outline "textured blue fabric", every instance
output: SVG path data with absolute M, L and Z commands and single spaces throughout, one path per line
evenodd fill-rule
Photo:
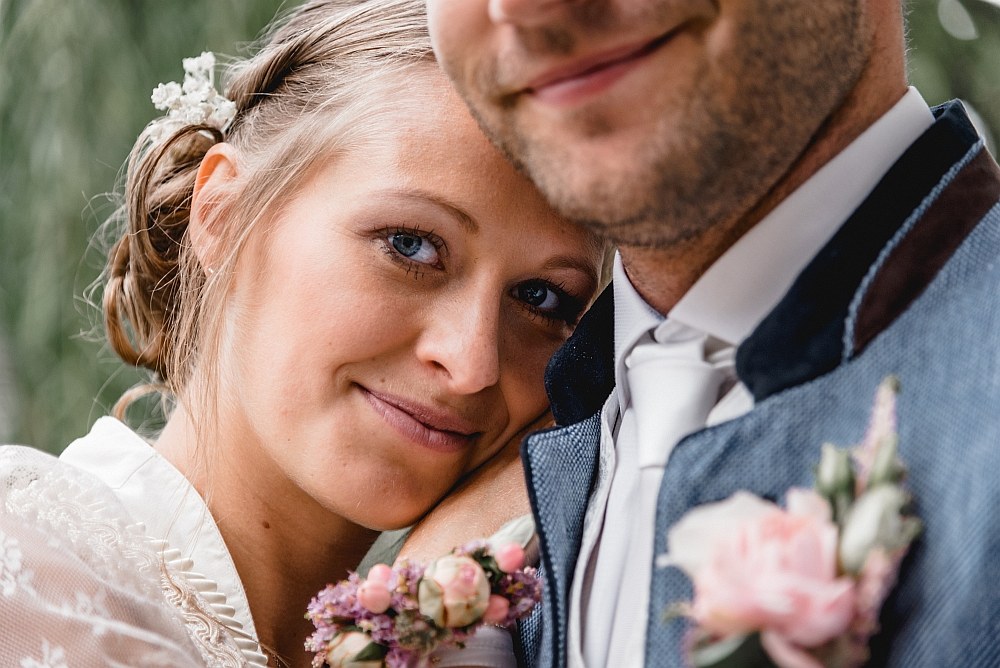
M 522 446 L 522 458 L 540 542 L 541 566 L 544 582 L 541 619 L 537 615 L 521 626 L 522 643 L 527 657 L 536 657 L 537 665 L 557 666 L 566 664 L 565 644 L 568 596 L 582 539 L 582 530 L 589 492 L 596 469 L 600 428 L 599 414 L 577 424 L 531 435 Z
M 657 515 L 656 550 L 665 551 L 667 530 L 691 507 L 725 498 L 739 488 L 777 500 L 793 485 L 810 486 L 821 443 L 853 444 L 863 436 L 876 386 L 886 374 L 897 373 L 903 386 L 899 402 L 900 451 L 910 470 L 909 484 L 925 529 L 903 567 L 900 584 L 888 602 L 883 618 L 884 632 L 874 643 L 873 665 L 914 666 L 1000 666 L 1000 515 L 997 504 L 1000 497 L 1000 334 L 1000 209 L 994 209 L 920 300 L 856 358 L 821 378 L 766 399 L 744 418 L 692 435 L 677 447 L 664 478 Z M 687 579 L 673 568 L 654 573 L 646 665 L 683 666 L 679 647 L 685 622 L 663 623 L 659 614 L 671 602 L 691 597 Z
M 741 378 L 756 388 L 757 405 L 748 415 L 686 437 L 674 450 L 665 472 L 658 503 L 655 552 L 665 551 L 667 530 L 691 507 L 726 498 L 741 488 L 778 501 L 792 485 L 810 485 L 822 442 L 853 445 L 865 432 L 876 387 L 886 375 L 895 374 L 903 383 L 898 405 L 902 455 L 910 470 L 909 485 L 925 528 L 904 563 L 899 584 L 883 608 L 883 632 L 872 641 L 872 666 L 1000 666 L 1000 301 L 1000 204 L 965 227 L 954 251 L 901 314 L 894 314 L 864 346 L 850 345 L 860 306 L 882 270 L 906 276 L 906 266 L 893 266 L 893 248 L 928 226 L 932 204 L 970 156 L 980 156 L 976 138 L 958 104 L 935 110 L 940 120 L 891 171 L 838 237 L 814 259 L 785 298 L 746 343 Z M 563 666 L 566 661 L 567 600 L 598 447 L 599 423 L 596 416 L 578 425 L 529 438 L 524 451 L 532 500 L 541 530 L 547 593 L 540 617 L 521 628 L 530 665 Z M 664 622 L 661 613 L 673 602 L 691 597 L 689 580 L 676 569 L 654 569 L 647 637 L 647 666 L 682 666 L 683 621 Z M 837 273 L 838 262 L 857 258 L 851 253 L 861 246 L 867 264 Z M 913 192 L 914 181 L 900 176 L 914 173 L 914 164 L 924 165 L 919 192 Z M 879 230 L 880 244 L 873 246 L 863 230 Z M 833 308 L 814 303 L 835 294 Z M 935 225 L 949 224 L 938 210 Z M 954 209 L 955 228 L 964 212 Z M 577 351 L 586 349 L 586 341 L 576 341 Z M 996 165 L 988 178 L 998 181 Z

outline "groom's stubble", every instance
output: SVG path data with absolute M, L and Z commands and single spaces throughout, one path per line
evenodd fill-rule
M 784 176 L 858 80 L 868 59 L 871 41 L 862 0 L 747 0 L 731 3 L 688 3 L 697 19 L 684 29 L 675 57 L 646 64 L 665 86 L 650 85 L 642 96 L 611 98 L 548 117 L 517 88 L 532 71 L 533 60 L 587 53 L 590 44 L 605 44 L 616 35 L 648 34 L 647 26 L 668 25 L 680 2 L 655 0 L 626 6 L 598 0 L 567 4 L 559 22 L 520 30 L 498 50 L 460 68 L 446 48 L 441 59 L 487 134 L 565 215 L 622 245 L 668 248 L 702 235 L 707 230 L 737 223 Z

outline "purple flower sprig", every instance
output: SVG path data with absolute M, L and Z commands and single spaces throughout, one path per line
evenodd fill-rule
M 356 572 L 336 585 L 329 585 L 310 602 L 306 616 L 317 628 L 306 642 L 306 649 L 316 653 L 312 666 L 390 668 L 418 668 L 429 665 L 430 655 L 439 647 L 460 646 L 484 623 L 507 627 L 528 615 L 541 596 L 541 584 L 535 569 L 524 566 L 524 551 L 518 543 L 503 545 L 494 552 L 486 541 L 474 541 L 426 565 L 403 560 L 394 568 L 381 564 L 374 566 L 363 580 Z

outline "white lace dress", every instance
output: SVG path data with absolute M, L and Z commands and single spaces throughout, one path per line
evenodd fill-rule
M 114 418 L 101 418 L 87 436 L 72 443 L 59 458 L 22 446 L 0 446 L 0 666 L 17 668 L 152 667 L 242 666 L 264 668 L 268 662 L 259 645 L 246 595 L 225 543 L 205 503 L 186 478 L 139 436 Z M 435 666 L 514 666 L 511 641 L 508 633 L 493 629 L 463 651 L 442 652 Z
M 204 502 L 186 479 L 139 436 L 115 419 L 101 418 L 87 436 L 72 443 L 59 459 L 31 449 L 13 446 L 0 448 L 0 630 L 0 666 L 63 668 L 89 666 L 267 666 L 267 660 L 258 645 L 245 594 L 225 544 Z

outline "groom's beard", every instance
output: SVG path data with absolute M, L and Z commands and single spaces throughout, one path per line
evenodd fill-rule
M 596 99 L 553 118 L 542 116 L 525 93 L 506 94 L 508 82 L 523 81 L 532 61 L 585 51 L 589 43 L 606 43 L 612 33 L 643 34 L 678 4 L 662 0 L 647 3 L 632 15 L 620 15 L 605 2 L 585 2 L 560 26 L 518 31 L 516 40 L 474 72 L 472 90 L 457 82 L 485 132 L 563 214 L 619 244 L 658 247 L 676 246 L 722 224 L 733 224 L 763 198 L 802 153 L 820 127 L 856 83 L 864 67 L 870 40 L 862 0 L 832 0 L 820 4 L 798 0 L 746 0 L 742 14 L 728 15 L 727 3 L 719 16 L 690 28 L 686 43 L 674 61 L 654 52 L 644 67 L 661 69 L 639 73 L 670 85 L 648 87 L 647 93 L 634 99 Z

